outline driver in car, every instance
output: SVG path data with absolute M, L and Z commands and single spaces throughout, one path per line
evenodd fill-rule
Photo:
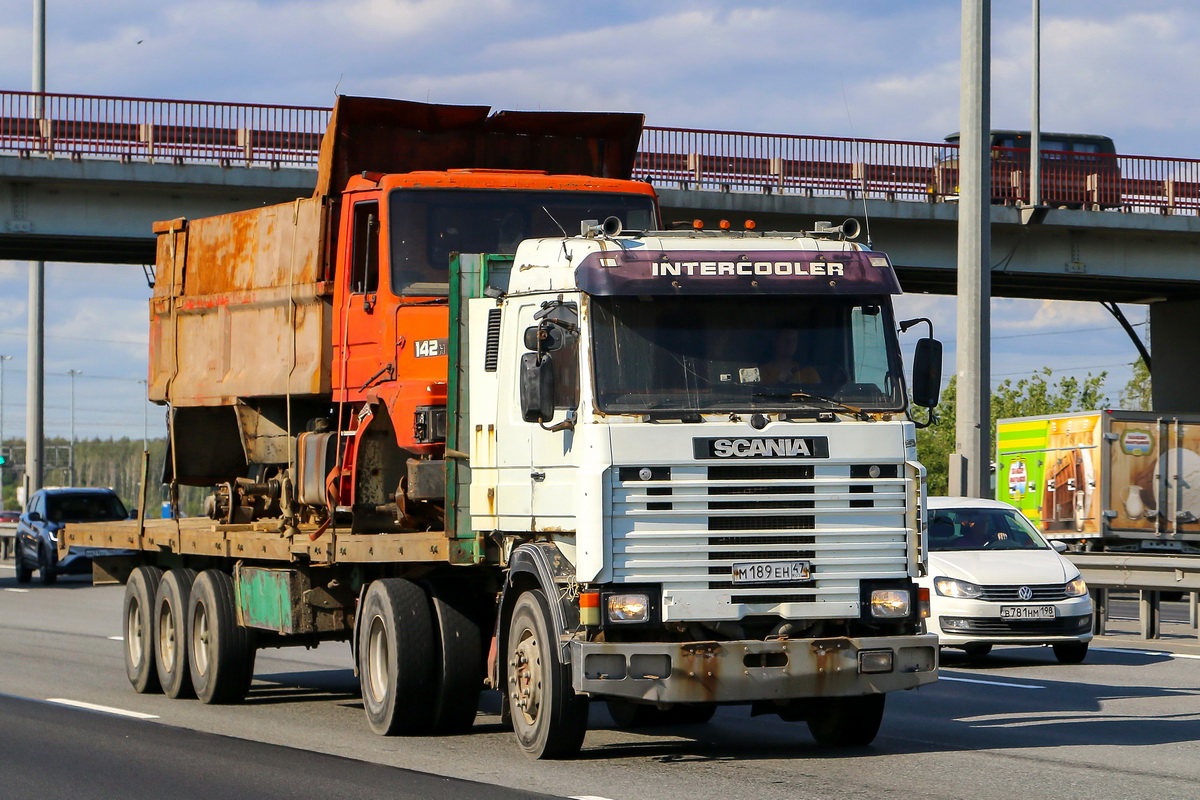
M 990 544 L 1009 539 L 1005 532 L 996 530 L 990 525 L 987 515 L 974 513 L 960 515 L 960 544 L 970 547 L 983 548 Z

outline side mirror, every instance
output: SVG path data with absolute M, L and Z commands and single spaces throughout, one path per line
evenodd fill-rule
M 1052 548 L 1057 552 L 1061 554 L 1066 552 L 1069 549 L 1067 543 L 1060 540 L 1051 540 L 1050 543 Z
M 548 324 L 544 324 L 536 326 L 530 326 L 524 331 L 523 342 L 527 350 L 544 353 L 558 350 L 563 347 L 565 340 L 565 333 L 559 326 Z
M 942 366 L 942 344 L 938 340 L 930 338 L 922 338 L 917 343 L 915 348 L 912 390 L 912 400 L 915 405 L 932 408 L 937 405 L 940 394 L 940 382 Z
M 555 384 L 552 360 L 549 355 L 539 356 L 536 352 L 522 354 L 520 373 L 520 400 L 523 419 L 527 422 L 546 422 L 554 416 L 554 406 Z
M 39 522 L 43 521 L 43 517 L 40 513 L 35 511 L 32 511 L 27 514 L 28 521 L 33 522 Z

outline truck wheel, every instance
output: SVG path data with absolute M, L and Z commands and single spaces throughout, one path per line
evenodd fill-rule
M 364 707 L 369 725 L 373 732 L 384 735 L 425 733 L 432 726 L 434 712 L 436 651 L 430 602 L 424 591 L 412 582 L 402 579 L 375 580 L 367 590 L 358 624 L 358 653 L 360 682 Z
M 163 573 L 158 567 L 145 565 L 137 567 L 127 580 L 123 604 L 124 636 L 124 659 L 128 679 L 137 693 L 160 693 L 161 689 L 155 662 L 153 628 L 155 594 Z
M 40 544 L 38 551 L 38 562 L 39 580 L 44 585 L 53 585 L 57 580 L 57 556 L 44 544 Z
M 483 679 L 480 629 L 470 618 L 435 594 L 431 596 L 434 621 L 439 642 L 440 666 L 432 724 L 433 732 L 441 734 L 465 733 L 473 726 L 478 708 L 478 702 Z
M 876 736 L 882 720 L 886 694 L 872 694 L 863 696 L 819 698 L 811 701 L 807 722 L 808 728 L 819 745 L 830 747 L 856 747 L 869 745 Z
M 1055 656 L 1060 663 L 1067 664 L 1080 664 L 1085 660 L 1089 647 L 1089 642 L 1060 642 L 1052 645 Z
M 557 636 L 551 633 L 549 622 L 550 616 L 544 594 L 539 590 L 532 590 L 520 595 L 513 610 L 507 643 L 507 686 L 514 730 L 519 746 L 529 757 L 538 759 L 569 758 L 579 751 L 587 728 L 588 702 L 586 697 L 575 695 L 571 684 L 569 666 L 560 662 Z
M 187 626 L 187 646 L 190 678 L 198 698 L 206 704 L 239 703 L 245 698 L 253 678 L 255 651 L 251 631 L 237 624 L 233 581 L 229 575 L 219 570 L 209 569 L 200 573 L 193 585 L 188 605 Z
M 194 696 L 187 663 L 186 630 L 187 610 L 190 591 L 195 578 L 195 571 L 190 569 L 172 569 L 165 574 L 157 588 L 154 605 L 154 650 L 156 666 L 162 689 L 166 695 L 172 698 L 189 698 Z

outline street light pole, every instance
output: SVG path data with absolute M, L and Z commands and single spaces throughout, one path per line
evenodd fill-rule
M 1040 169 L 1040 23 L 1040 0 L 1032 0 L 1032 102 L 1030 145 L 1030 190 L 1029 203 L 1033 208 L 1041 205 Z
M 42 487 L 44 450 L 43 429 L 44 399 L 44 304 L 45 263 L 41 260 L 30 262 L 28 301 L 25 483 L 26 499 Z M 43 124 L 45 83 L 45 0 L 34 0 L 33 41 L 33 68 L 34 116 L 40 129 Z
M 74 486 L 76 482 L 75 467 L 75 376 L 82 374 L 82 370 L 67 370 L 70 377 L 70 432 L 69 451 L 68 484 Z
M 4 362 L 13 359 L 12 355 L 0 355 L 0 450 L 3 446 L 4 436 L 4 403 L 3 399 L 4 387 Z M 5 509 L 5 504 L 3 496 L 3 474 L 4 468 L 8 464 L 0 464 L 0 510 Z

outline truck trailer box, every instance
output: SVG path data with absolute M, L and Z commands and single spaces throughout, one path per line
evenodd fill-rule
M 1200 417 L 1117 410 L 1102 410 L 999 420 L 997 428 L 996 496 L 1023 511 L 1050 538 L 1068 541 L 1079 549 L 1200 552 Z

